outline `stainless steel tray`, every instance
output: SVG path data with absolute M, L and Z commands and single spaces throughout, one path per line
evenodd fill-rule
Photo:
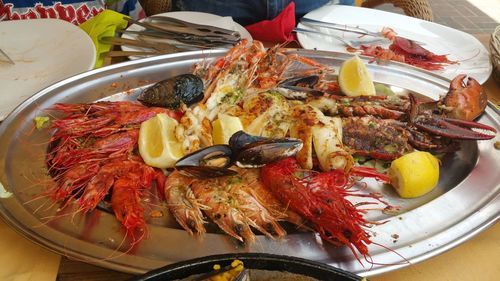
M 101 99 L 131 99 L 145 87 L 159 80 L 175 75 L 188 72 L 193 63 L 218 57 L 224 54 L 225 50 L 194 52 L 161 56 L 123 63 L 84 73 L 57 83 L 37 93 L 14 110 L 2 123 L 0 129 L 0 154 L 1 182 L 7 190 L 13 193 L 12 197 L 0 199 L 0 213 L 7 223 L 25 237 L 51 250 L 63 255 L 120 271 L 139 274 L 175 262 L 208 255 L 238 252 L 261 252 L 295 256 L 323 262 L 362 275 L 374 275 L 404 266 L 402 256 L 412 264 L 434 256 L 459 244 L 493 224 L 498 219 L 500 211 L 500 151 L 494 149 L 494 142 L 498 140 L 498 134 L 494 140 L 475 142 L 464 142 L 460 151 L 444 158 L 439 185 L 434 191 L 421 198 L 406 200 L 399 199 L 393 191 L 370 181 L 370 186 L 384 193 L 388 201 L 402 207 L 402 213 L 393 216 L 370 212 L 370 219 L 389 221 L 384 224 L 372 227 L 373 241 L 396 251 L 399 255 L 376 245 L 370 245 L 369 249 L 374 262 L 386 265 L 360 264 L 346 247 L 338 248 L 322 242 L 315 233 L 292 232 L 282 240 L 272 240 L 260 235 L 254 244 L 246 246 L 237 244 L 225 235 L 210 232 L 201 240 L 197 240 L 179 228 L 166 212 L 163 218 L 150 220 L 148 237 L 131 250 L 123 244 L 124 233 L 113 215 L 99 209 L 85 216 L 74 216 L 50 206 L 48 198 L 38 198 L 40 193 L 52 183 L 43 161 L 50 135 L 49 130 L 33 130 L 33 117 L 48 114 L 43 110 L 58 102 L 72 103 L 91 102 Z M 392 85 L 395 91 L 403 93 L 409 90 L 435 98 L 448 92 L 449 81 L 432 73 L 397 63 L 389 63 L 383 66 L 369 63 L 368 67 L 376 82 Z M 346 54 L 300 50 L 296 52 L 337 68 L 350 55 Z M 479 121 L 500 130 L 498 115 L 488 107 Z M 125 253 L 117 249 L 129 249 Z

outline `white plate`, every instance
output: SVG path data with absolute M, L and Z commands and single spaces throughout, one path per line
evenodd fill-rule
M 487 50 L 477 39 L 467 33 L 438 24 L 398 14 L 373 9 L 336 5 L 327 5 L 305 15 L 305 17 L 317 20 L 342 24 L 358 26 L 375 32 L 379 31 L 384 27 L 389 27 L 395 30 L 398 35 L 423 42 L 426 49 L 439 55 L 446 54 L 450 60 L 459 61 L 459 64 L 445 66 L 443 70 L 432 71 L 452 80 L 456 75 L 463 73 L 471 76 L 482 84 L 488 79 L 492 71 L 492 67 Z M 298 33 L 298 40 L 305 49 L 315 49 L 328 51 L 347 52 L 345 46 L 337 40 L 327 36 Z M 348 38 L 356 38 L 360 35 L 322 28 L 321 32 L 328 32 Z M 299 23 L 299 27 L 309 28 Z
M 233 21 L 231 17 L 223 17 L 216 15 L 207 13 L 199 12 L 180 11 L 176 12 L 172 12 L 162 13 L 154 16 L 166 16 L 198 24 L 214 26 L 217 27 L 237 31 L 240 33 L 242 39 L 248 39 L 250 43 L 253 40 L 250 34 L 244 27 Z M 125 46 L 120 47 L 124 51 L 148 51 L 148 49 L 130 46 Z M 127 28 L 127 30 L 132 31 L 140 31 L 145 29 L 138 25 L 134 24 Z M 135 39 L 137 35 L 129 34 L 123 34 L 121 38 Z M 131 56 L 130 59 L 136 59 L 141 57 Z
M 26 99 L 42 89 L 56 82 L 88 70 L 92 69 L 95 63 L 96 53 L 94 45 L 91 39 L 83 30 L 68 22 L 56 19 L 31 19 L 31 20 L 0 21 L 0 47 L 16 64 L 12 65 L 0 58 L 0 120 L 4 119 L 14 108 Z

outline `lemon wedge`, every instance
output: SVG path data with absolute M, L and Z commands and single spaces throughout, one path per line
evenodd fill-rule
M 413 198 L 421 196 L 431 191 L 437 185 L 439 178 L 439 162 L 437 158 L 428 152 L 416 151 L 402 156 L 392 162 L 388 172 L 392 184 L 398 193 L 403 198 Z
M 138 142 L 139 152 L 145 163 L 150 166 L 160 168 L 170 168 L 174 166 L 175 162 L 183 156 L 181 144 L 177 139 L 175 135 L 175 130 L 178 123 L 175 119 L 171 118 L 164 113 L 160 113 L 154 117 L 142 123 L 140 129 Z
M 376 95 L 375 87 L 370 74 L 362 60 L 357 56 L 355 56 L 343 62 L 340 68 L 339 73 L 338 79 L 340 88 L 343 93 L 348 96 Z
M 241 130 L 243 130 L 243 126 L 240 119 L 238 117 L 227 115 L 219 112 L 218 117 L 212 124 L 212 136 L 214 144 L 228 144 L 230 137 L 235 133 Z

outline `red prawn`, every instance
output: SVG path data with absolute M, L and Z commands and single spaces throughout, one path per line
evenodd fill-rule
M 89 104 L 63 104 L 59 103 L 52 106 L 51 110 L 57 111 L 69 114 L 66 117 L 52 121 L 52 128 L 58 129 L 52 138 L 62 138 L 67 136 L 80 137 L 84 136 L 88 134 L 101 137 L 114 133 L 118 130 L 123 130 L 132 127 L 137 127 L 143 122 L 155 116 L 160 113 L 164 113 L 173 118 L 179 121 L 182 115 L 182 112 L 156 107 L 147 107 L 135 102 L 120 101 L 118 102 L 100 102 Z
M 60 139 L 53 149 L 50 150 L 47 156 L 47 161 L 51 174 L 57 174 L 58 171 L 63 171 L 75 165 L 91 162 L 98 162 L 112 158 L 119 157 L 130 154 L 136 146 L 139 132 L 138 129 L 135 129 L 122 132 L 118 132 L 102 138 L 95 138 L 89 137 L 81 140 L 71 136 L 64 139 Z
M 271 190 L 278 199 L 312 223 L 315 229 L 323 239 L 337 246 L 344 245 L 348 246 L 358 260 L 360 260 L 357 251 L 367 260 L 369 256 L 367 245 L 371 244 L 370 236 L 363 228 L 374 224 L 363 217 L 365 211 L 357 208 L 360 204 L 355 205 L 345 198 L 348 196 L 365 197 L 373 198 L 385 204 L 381 199 L 380 195 L 374 193 L 368 194 L 357 192 L 352 188 L 356 181 L 340 170 L 335 170 L 319 173 L 313 171 L 307 172 L 306 176 L 302 178 L 297 177 L 297 174 L 303 171 L 295 158 L 286 158 L 286 159 L 267 165 L 261 169 L 261 179 L 265 186 Z M 388 180 L 388 178 L 368 169 L 355 170 L 355 175 L 374 176 L 381 180 Z
M 49 172 L 55 181 L 55 186 L 45 192 L 57 202 L 64 202 L 62 209 L 72 202 L 76 202 L 78 206 L 77 212 L 87 213 L 95 209 L 99 202 L 103 200 L 107 195 L 111 193 L 111 206 L 116 217 L 125 228 L 128 236 L 132 238 L 134 244 L 140 241 L 144 236 L 146 228 L 144 213 L 144 209 L 141 205 L 141 199 L 144 191 L 155 185 L 162 191 L 165 180 L 165 176 L 161 170 L 147 166 L 136 153 L 140 123 L 149 119 L 160 113 L 165 113 L 174 118 L 181 117 L 177 112 L 161 108 L 149 108 L 134 102 L 100 102 L 91 104 L 57 104 L 51 109 L 68 115 L 52 122 L 52 128 L 56 130 L 52 138 L 46 160 Z M 143 234 L 139 236 L 134 236 L 138 232 Z
M 111 202 L 111 206 L 117 219 L 125 228 L 127 232 L 127 236 L 132 237 L 134 243 L 139 242 L 147 231 L 144 215 L 144 209 L 141 205 L 141 199 L 144 191 L 150 187 L 154 181 L 161 190 L 164 185 L 166 178 L 161 171 L 157 171 L 153 168 L 148 166 L 141 162 L 129 160 L 131 165 L 121 176 L 113 175 L 117 178 L 112 185 Z M 136 233 L 140 233 L 139 238 L 134 237 Z

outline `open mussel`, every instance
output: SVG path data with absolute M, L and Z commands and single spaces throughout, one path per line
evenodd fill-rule
M 178 160 L 175 167 L 185 175 L 201 178 L 207 178 L 231 175 L 237 174 L 234 170 L 228 168 L 234 164 L 242 168 L 257 168 L 282 159 L 287 157 L 294 156 L 302 147 L 302 142 L 297 139 L 289 138 L 273 139 L 250 135 L 242 131 L 238 131 L 229 139 L 229 145 L 215 145 L 198 150 Z
M 293 156 L 299 152 L 303 145 L 301 140 L 293 138 L 282 138 L 276 139 L 253 136 L 241 131 L 236 132 L 229 140 L 229 145 L 234 153 L 233 158 L 237 166 L 244 168 L 254 168 L 261 167 L 267 164 L 289 157 Z
M 172 109 L 176 109 L 180 106 L 181 102 L 189 106 L 202 100 L 204 95 L 203 93 L 204 87 L 202 79 L 195 75 L 191 74 L 182 74 L 159 82 L 150 87 L 140 94 L 137 99 L 143 104 L 147 106 L 154 106 Z
M 227 145 L 216 145 L 208 147 L 196 151 L 183 157 L 176 162 L 175 167 L 184 174 L 190 176 L 201 178 L 206 178 L 231 175 L 237 174 L 235 171 L 228 169 L 233 163 L 232 156 L 233 154 L 231 148 Z

